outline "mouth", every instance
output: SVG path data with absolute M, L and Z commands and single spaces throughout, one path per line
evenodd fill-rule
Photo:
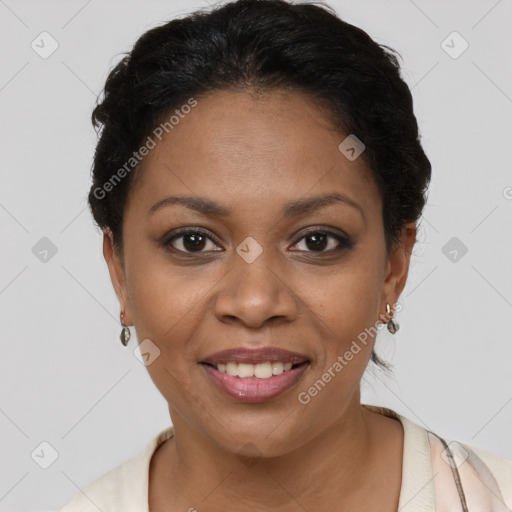
M 214 364 L 207 362 L 202 363 L 222 373 L 226 373 L 230 376 L 246 379 L 248 378 L 267 379 L 295 369 L 304 365 L 309 364 L 309 360 L 307 360 L 302 362 L 294 364 L 290 362 L 276 361 L 272 362 L 268 361 L 256 364 L 244 363 L 233 361 L 222 363 Z
M 288 361 L 266 361 L 255 364 L 232 361 L 217 364 L 206 362 L 199 363 L 213 384 L 228 396 L 238 401 L 247 402 L 264 402 L 280 396 L 296 385 L 310 365 L 310 361 L 306 360 L 295 363 Z

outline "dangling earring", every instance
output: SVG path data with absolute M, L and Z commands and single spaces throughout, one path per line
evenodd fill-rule
M 388 329 L 391 334 L 395 334 L 399 329 L 400 328 L 399 324 L 390 319 L 387 324 Z M 391 311 L 390 305 L 386 303 L 386 312 L 388 316 L 390 315 Z
M 123 328 L 120 335 L 120 339 L 123 345 L 127 346 L 128 343 L 131 336 L 131 333 L 129 327 L 125 326 L 123 320 L 124 315 L 124 311 L 122 311 L 120 315 L 120 320 L 123 327 Z

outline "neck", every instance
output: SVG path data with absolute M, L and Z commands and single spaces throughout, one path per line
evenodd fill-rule
M 272 511 L 325 509 L 318 504 L 334 503 L 337 509 L 359 506 L 365 502 L 365 495 L 374 484 L 371 477 L 382 465 L 378 445 L 379 429 L 390 423 L 361 407 L 358 395 L 356 400 L 330 425 L 297 449 L 276 457 L 258 457 L 242 456 L 224 449 L 201 432 L 190 427 L 177 412 L 172 411 L 175 436 L 165 443 L 163 448 L 152 464 L 154 503 L 161 502 L 169 511 L 169 504 L 175 504 L 177 510 L 201 509 L 230 510 L 236 503 L 238 511 L 261 510 Z M 155 505 L 151 510 L 158 510 Z

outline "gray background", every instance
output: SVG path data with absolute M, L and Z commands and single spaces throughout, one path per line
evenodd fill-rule
M 0 201 L 2 245 L 0 272 L 1 357 L 0 362 L 0 511 L 21 511 L 57 508 L 97 476 L 141 451 L 155 434 L 170 424 L 166 404 L 133 352 L 136 339 L 125 350 L 119 341 L 118 306 L 102 255 L 100 232 L 94 228 L 86 204 L 95 134 L 89 122 L 91 110 L 110 68 L 147 28 L 207 4 L 201 1 L 28 1 L 0 0 L 0 33 L 2 57 L 0 72 L 0 135 L 2 147 Z M 412 89 L 424 146 L 433 166 L 433 179 L 407 286 L 401 297 L 403 309 L 396 318 L 402 327 L 395 337 L 381 330 L 376 350 L 396 366 L 393 379 L 385 379 L 368 370 L 364 380 L 363 402 L 387 406 L 445 437 L 483 447 L 512 459 L 512 338 L 509 331 L 512 314 L 512 174 L 510 160 L 512 125 L 512 76 L 510 60 L 512 45 L 512 0 L 449 1 L 404 0 L 384 1 L 330 1 L 344 19 L 366 30 L 377 42 L 390 45 L 403 55 L 403 76 Z M 58 459 L 47 469 L 40 468 L 30 455 L 45 440 L 58 451 Z M 44 60 L 30 46 L 46 30 L 60 46 Z M 58 250 L 41 261 L 32 250 L 46 236 Z M 456 31 L 469 43 L 468 49 L 455 59 L 464 41 L 450 33 Z

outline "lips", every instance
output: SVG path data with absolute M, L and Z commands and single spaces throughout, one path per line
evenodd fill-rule
M 273 347 L 265 347 L 258 349 L 235 348 L 215 353 L 207 357 L 201 364 L 209 379 L 214 385 L 230 397 L 243 402 L 262 402 L 270 400 L 279 396 L 295 386 L 310 365 L 310 361 L 305 355 Z M 238 371 L 233 372 L 237 367 Z
M 256 349 L 249 349 L 240 347 L 217 352 L 206 357 L 202 362 L 216 366 L 221 363 L 225 364 L 229 362 L 233 362 L 251 364 L 257 364 L 267 362 L 271 363 L 276 362 L 290 363 L 294 366 L 308 361 L 308 357 L 302 354 L 285 350 L 275 347 L 264 347 Z
M 245 402 L 264 402 L 278 397 L 295 386 L 309 367 L 309 363 L 304 363 L 281 374 L 264 379 L 254 378 L 243 378 L 227 375 L 229 374 L 219 372 L 215 367 L 205 364 L 201 365 L 211 382 L 227 396 L 238 401 Z

